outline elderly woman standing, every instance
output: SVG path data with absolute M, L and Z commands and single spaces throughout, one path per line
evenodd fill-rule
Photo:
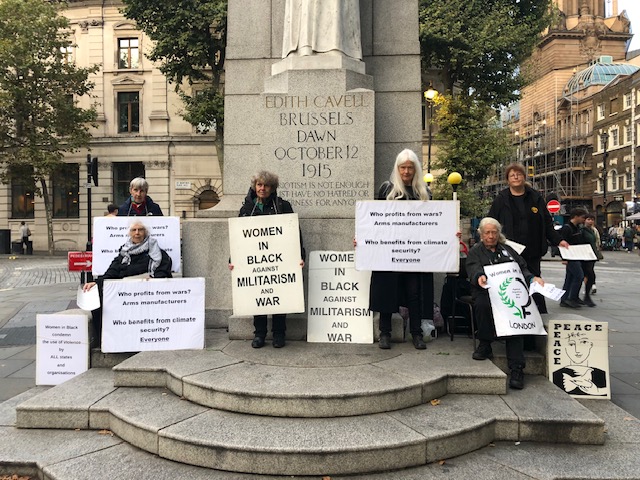
M 239 213 L 239 217 L 247 217 L 263 215 L 289 214 L 294 213 L 291 204 L 277 195 L 277 190 L 279 183 L 278 176 L 268 171 L 260 171 L 251 178 L 251 186 Z M 272 331 L 273 337 L 272 344 L 274 348 L 281 348 L 285 346 L 286 314 L 273 314 L 272 319 Z M 260 348 L 264 346 L 267 333 L 267 315 L 254 315 L 254 338 L 252 342 L 252 348 Z M 302 240 L 302 236 L 300 233 L 300 251 L 301 257 L 300 266 L 304 267 L 305 253 Z M 229 262 L 229 269 L 233 270 L 234 264 Z
M 392 328 L 391 319 L 393 313 L 398 312 L 400 306 L 406 306 L 409 311 L 410 332 L 413 339 L 413 344 L 416 349 L 426 349 L 421 327 L 421 322 L 423 315 L 421 308 L 421 292 L 424 292 L 424 304 L 428 308 L 432 308 L 433 302 L 433 273 L 409 272 L 389 272 L 373 271 L 371 276 L 369 310 L 380 312 L 380 320 L 379 325 L 380 333 L 379 348 L 384 349 L 389 349 Z M 422 168 L 416 154 L 412 150 L 406 149 L 398 154 L 389 181 L 382 183 L 377 196 L 377 200 L 429 200 L 429 196 L 422 178 Z M 430 314 L 426 312 L 428 318 L 432 318 L 432 309 Z
M 535 281 L 544 286 L 544 281 L 530 272 L 524 259 L 516 253 L 514 249 L 505 244 L 506 239 L 502 233 L 502 227 L 498 221 L 490 217 L 485 217 L 479 224 L 480 241 L 471 249 L 467 258 L 466 266 L 472 286 L 472 296 L 474 300 L 474 310 L 479 344 L 472 356 L 474 360 L 484 360 L 493 357 L 491 345 L 496 336 L 494 320 L 487 285 L 487 278 L 484 271 L 485 266 L 511 262 L 516 262 L 519 266 L 527 284 Z M 514 389 L 522 389 L 524 385 L 524 376 L 523 371 L 525 367 L 524 346 L 523 336 L 505 336 L 508 367 L 511 371 L 509 386 Z
M 149 187 L 148 183 L 143 177 L 136 177 L 130 183 L 130 197 L 126 200 L 124 204 L 119 207 L 117 215 L 120 216 L 163 216 L 160 206 L 157 204 L 147 195 Z
M 83 290 L 87 291 L 97 284 L 102 302 L 102 289 L 104 280 L 113 279 L 121 279 L 134 276 L 142 275 L 147 278 L 172 278 L 172 261 L 169 255 L 159 247 L 156 239 L 150 236 L 147 228 L 141 221 L 135 220 L 129 226 L 129 239 L 120 249 L 119 253 L 102 276 L 98 277 L 95 282 L 88 282 L 83 286 Z M 102 311 L 100 309 L 92 311 L 92 320 L 97 342 L 101 341 L 102 317 Z

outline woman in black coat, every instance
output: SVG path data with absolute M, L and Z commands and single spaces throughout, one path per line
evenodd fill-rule
M 283 214 L 289 214 L 294 213 L 291 204 L 277 195 L 277 188 L 279 184 L 278 176 L 268 171 L 260 171 L 252 177 L 249 190 L 239 213 L 240 217 Z M 272 345 L 276 348 L 281 348 L 285 346 L 286 314 L 273 314 L 272 319 L 272 332 L 273 338 Z M 252 342 L 252 348 L 260 348 L 264 346 L 267 333 L 267 315 L 254 315 L 254 338 Z M 306 257 L 301 234 L 300 235 L 301 268 L 303 265 Z M 234 265 L 229 262 L 229 269 L 233 271 Z
M 379 347 L 383 349 L 389 349 L 392 328 L 391 319 L 393 313 L 398 312 L 400 306 L 406 306 L 409 311 L 410 331 L 415 349 L 426 349 L 421 327 L 421 322 L 423 315 L 421 305 L 421 297 L 423 297 L 425 308 L 430 309 L 430 313 L 425 312 L 427 318 L 432 318 L 433 304 L 433 273 L 409 272 L 390 272 L 374 271 L 371 278 L 369 310 L 380 312 L 380 336 Z M 422 178 L 422 168 L 416 154 L 409 149 L 405 149 L 397 156 L 389 181 L 382 183 L 376 198 L 380 200 L 429 200 L 429 196 Z
M 157 240 L 149 235 L 149 231 L 142 222 L 136 220 L 129 226 L 129 239 L 120 249 L 118 256 L 114 259 L 104 274 L 98 277 L 95 282 L 88 282 L 83 286 L 83 290 L 87 291 L 97 284 L 99 289 L 100 301 L 102 301 L 103 280 L 114 279 L 121 279 L 134 276 L 143 275 L 148 278 L 172 278 L 172 261 L 169 255 L 159 247 Z M 92 311 L 92 322 L 94 327 L 95 339 L 100 345 L 102 324 L 102 308 Z

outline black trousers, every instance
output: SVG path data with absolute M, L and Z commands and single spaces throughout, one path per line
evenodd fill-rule
M 591 290 L 593 286 L 596 282 L 596 277 L 594 269 L 595 267 L 596 261 L 583 261 L 582 266 L 583 272 L 586 279 L 585 297 L 588 298 L 590 297 Z
M 286 314 L 274 314 L 272 317 L 272 332 L 274 337 L 280 336 L 284 337 L 286 329 Z M 254 335 L 260 337 L 265 338 L 267 334 L 267 315 L 256 315 L 254 318 Z
M 490 343 L 496 339 L 495 326 L 488 291 L 477 292 L 474 296 L 474 312 L 477 330 L 476 337 L 483 343 Z M 509 369 L 524 369 L 526 364 L 524 354 L 524 336 L 510 336 L 508 337 L 503 337 L 505 341 L 508 366 Z
M 422 317 L 420 291 L 421 282 L 420 279 L 420 273 L 408 273 L 400 274 L 398 280 L 399 284 L 398 289 L 404 293 L 406 306 L 409 310 L 410 328 L 411 335 L 422 335 L 421 323 Z M 392 330 L 391 317 L 394 312 L 380 312 L 380 322 L 379 327 L 381 334 L 389 335 Z

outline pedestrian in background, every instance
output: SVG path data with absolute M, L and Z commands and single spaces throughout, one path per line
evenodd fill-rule
M 603 257 L 601 250 L 600 236 L 595 224 L 595 215 L 591 214 L 588 214 L 585 219 L 585 223 L 583 229 L 583 234 L 584 238 L 591 246 L 597 259 L 601 260 Z M 585 279 L 585 293 L 583 300 L 586 306 L 591 307 L 595 307 L 596 305 L 592 300 L 590 296 L 596 281 L 596 277 L 594 269 L 597 260 L 587 260 L 582 262 L 582 266 Z
M 632 253 L 634 246 L 634 238 L 635 234 L 633 229 L 631 225 L 627 225 L 627 226 L 624 230 L 623 234 L 624 242 L 624 246 L 626 249 L 628 253 Z
M 29 228 L 26 224 L 25 221 L 22 221 L 19 230 L 21 240 L 22 254 L 24 254 L 26 248 L 28 250 L 29 236 L 31 236 L 31 232 Z
M 107 207 L 107 212 L 108 212 L 106 216 L 111 217 L 115 217 L 117 216 L 119 207 L 117 205 L 113 204 L 109 204 Z

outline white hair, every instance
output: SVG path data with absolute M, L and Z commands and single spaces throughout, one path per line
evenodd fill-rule
M 409 198 L 409 193 L 400 176 L 399 166 L 405 162 L 410 161 L 414 164 L 415 172 L 411 186 L 415 195 L 421 200 L 429 200 L 429 195 L 422 177 L 422 167 L 415 152 L 409 149 L 405 149 L 398 154 L 392 171 L 390 177 L 390 181 L 393 187 L 386 197 L 389 200 Z
M 499 235 L 498 242 L 502 244 L 506 243 L 506 237 L 502 233 L 502 227 L 500 223 L 495 219 L 491 217 L 484 217 L 480 222 L 478 228 L 479 232 L 484 234 L 484 227 L 488 225 L 492 225 L 496 227 Z

